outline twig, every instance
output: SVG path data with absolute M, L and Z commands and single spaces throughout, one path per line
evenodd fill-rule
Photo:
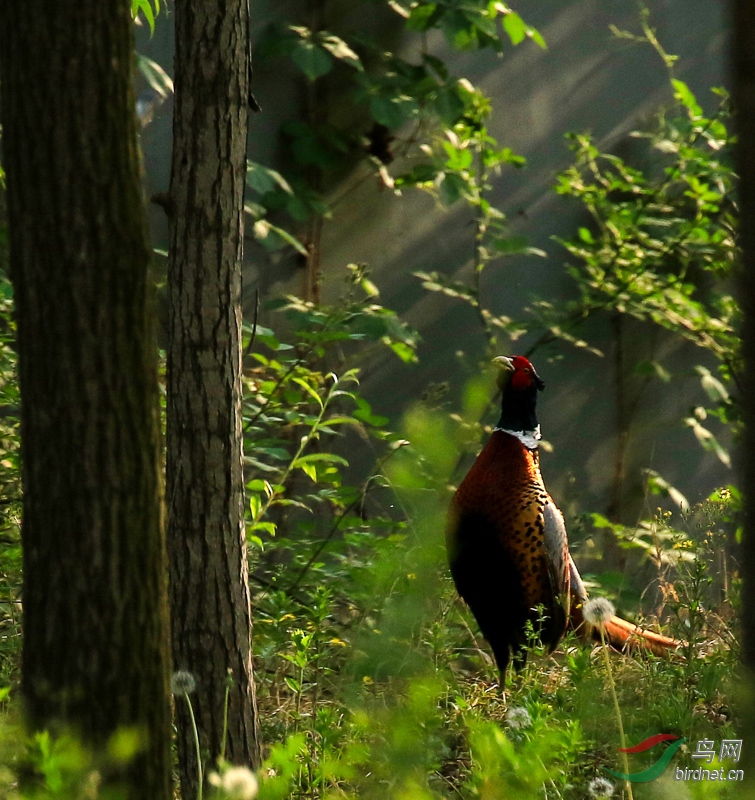
M 255 288 L 255 305 L 251 336 L 248 344 L 242 354 L 242 359 L 251 353 L 251 349 L 254 343 L 256 336 L 258 319 L 259 305 L 259 289 Z

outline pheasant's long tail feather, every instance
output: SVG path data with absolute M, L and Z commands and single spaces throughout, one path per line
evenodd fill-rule
M 604 633 L 607 643 L 619 651 L 632 650 L 645 650 L 659 656 L 668 656 L 685 646 L 684 642 L 646 630 L 617 616 L 613 616 L 604 626 Z M 571 595 L 570 626 L 583 641 L 589 637 L 601 642 L 600 630 L 591 626 L 585 621 L 582 608 L 587 599 L 587 593 L 576 566 L 570 556 L 570 589 Z
M 620 651 L 636 649 L 646 650 L 658 656 L 666 656 L 684 646 L 684 642 L 646 630 L 617 616 L 613 616 L 604 626 L 604 633 L 606 640 L 611 646 Z M 593 632 L 593 638 L 600 640 L 600 631 L 596 628 Z

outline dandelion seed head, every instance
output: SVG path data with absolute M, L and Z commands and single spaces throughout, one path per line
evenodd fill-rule
M 258 790 L 258 782 L 253 772 L 246 767 L 231 767 L 223 773 L 220 787 L 228 796 L 234 800 L 252 800 L 257 796 Z
M 615 788 L 613 783 L 605 778 L 601 777 L 595 777 L 588 785 L 588 791 L 591 797 L 596 799 L 603 798 L 609 798 L 613 795 Z
M 508 710 L 506 714 L 506 720 L 510 728 L 517 730 L 532 727 L 532 720 L 530 715 L 526 708 L 520 707 L 513 707 Z
M 601 627 L 615 615 L 615 609 L 612 603 L 608 599 L 599 597 L 586 601 L 583 607 L 583 612 L 585 620 L 591 625 Z
M 177 696 L 188 695 L 195 691 L 196 687 L 196 680 L 191 672 L 184 670 L 179 670 L 173 673 L 170 683 L 170 689 L 172 694 Z

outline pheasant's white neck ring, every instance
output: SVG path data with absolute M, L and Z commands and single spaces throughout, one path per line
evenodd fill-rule
M 510 430 L 505 428 L 499 427 L 494 428 L 494 431 L 500 431 L 515 437 L 528 449 L 533 450 L 538 448 L 538 441 L 542 438 L 539 424 L 535 430 L 523 431 Z

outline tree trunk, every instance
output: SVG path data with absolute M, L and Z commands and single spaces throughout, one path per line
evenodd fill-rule
M 176 4 L 175 106 L 173 155 L 169 209 L 170 224 L 167 455 L 168 538 L 175 668 L 192 672 L 198 685 L 192 700 L 197 719 L 203 760 L 210 764 L 221 755 L 225 693 L 231 671 L 226 757 L 232 764 L 259 764 L 258 728 L 251 655 L 251 621 L 244 522 L 241 409 L 241 270 L 248 86 L 248 0 L 188 0 Z M 184 704 L 178 704 L 178 756 L 183 797 L 196 797 L 197 777 L 195 746 Z
M 745 695 L 748 699 L 748 733 L 755 734 L 755 273 L 755 4 L 750 0 L 732 0 L 734 52 L 732 76 L 737 128 L 739 143 L 737 149 L 738 171 L 740 176 L 739 195 L 741 219 L 739 234 L 743 263 L 740 297 L 744 314 L 743 345 L 745 361 L 742 400 L 745 423 L 745 434 L 741 449 L 742 482 L 745 500 L 745 530 L 742 562 L 744 581 L 742 605 L 743 657 L 750 685 Z M 750 769 L 755 765 L 755 757 L 752 752 L 748 753 Z
M 36 729 L 61 723 L 79 732 L 90 745 L 103 746 L 118 727 L 134 726 L 141 732 L 144 748 L 123 775 L 131 798 L 170 799 L 170 718 L 168 683 L 166 558 L 162 524 L 158 379 L 152 283 L 148 280 L 149 252 L 141 188 L 132 85 L 133 35 L 129 4 L 120 0 L 79 0 L 70 8 L 58 3 L 0 3 L 0 58 L 4 163 L 7 172 L 11 270 L 15 290 L 20 378 L 24 503 L 22 528 L 24 628 L 22 694 L 29 722 Z

